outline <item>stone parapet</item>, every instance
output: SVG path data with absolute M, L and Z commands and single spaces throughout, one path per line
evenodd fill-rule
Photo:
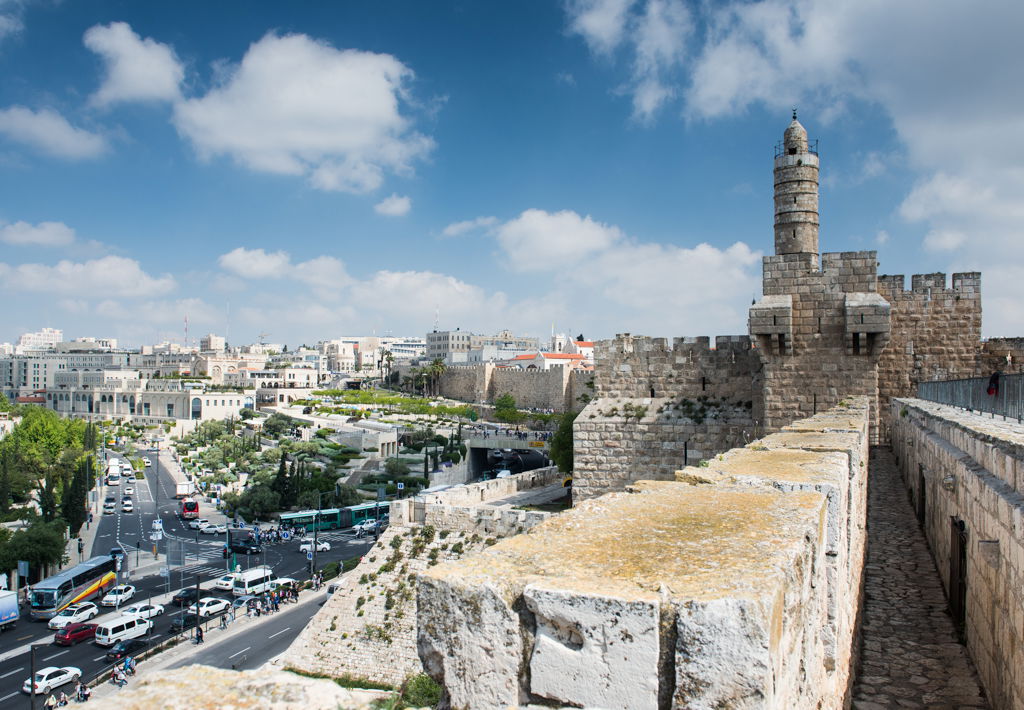
M 425 669 L 445 687 L 450 707 L 521 707 L 532 704 L 559 707 L 644 708 L 843 708 L 859 602 L 869 410 L 867 398 L 855 398 L 826 415 L 678 473 L 678 481 L 639 481 L 618 492 L 590 500 L 484 552 L 427 570 L 418 580 L 419 650 Z
M 892 445 L 904 481 L 929 544 L 950 605 L 993 708 L 1007 710 L 1024 707 L 1024 560 L 1024 426 L 921 400 L 895 398 L 891 401 Z

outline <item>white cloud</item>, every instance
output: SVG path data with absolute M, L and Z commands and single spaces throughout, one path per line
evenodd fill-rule
M 170 275 L 155 277 L 147 274 L 136 260 L 117 256 L 106 256 L 101 258 L 82 262 L 62 260 L 53 266 L 42 264 L 23 264 L 15 266 L 0 263 L 0 282 L 7 290 L 37 292 L 88 299 L 160 296 L 173 290 L 176 286 L 176 280 Z
M 222 268 L 240 277 L 252 279 L 277 279 L 286 277 L 291 271 L 290 255 L 283 251 L 269 253 L 262 249 L 247 249 L 243 247 L 239 247 L 219 257 L 218 262 Z
M 296 280 L 318 289 L 323 296 L 349 284 L 351 280 L 346 272 L 343 262 L 333 256 L 321 256 L 293 265 L 290 254 L 284 251 L 268 252 L 262 249 L 249 249 L 239 247 L 219 257 L 218 262 L 222 268 L 234 275 L 247 279 Z
M 383 270 L 376 272 L 372 277 L 353 286 L 351 293 L 352 303 L 362 309 L 368 309 L 385 317 L 382 322 L 387 322 L 387 318 L 399 318 L 425 324 L 433 321 L 436 308 L 442 310 L 448 322 L 500 322 L 507 304 L 505 295 L 500 292 L 488 294 L 484 289 L 448 275 L 425 271 L 409 271 L 399 272 Z
M 0 109 L 0 134 L 6 135 L 9 139 L 32 147 L 55 157 L 77 160 L 97 157 L 107 150 L 107 141 L 101 136 L 73 126 L 60 114 L 50 109 L 41 109 L 37 111 L 21 106 L 13 106 L 6 109 Z
M 108 25 L 96 25 L 87 30 L 84 36 L 85 46 L 102 57 L 106 68 L 106 74 L 103 83 L 91 99 L 93 104 L 103 106 L 126 101 L 176 101 L 180 96 L 180 85 L 184 77 L 184 70 L 172 48 L 149 38 L 142 39 L 126 22 L 115 22 Z
M 924 247 L 932 251 L 952 251 L 957 249 L 965 243 L 967 239 L 967 235 L 961 232 L 953 230 L 932 230 L 924 238 Z
M 570 264 L 593 253 L 607 249 L 623 237 L 622 232 L 616 227 L 603 224 L 568 210 L 555 213 L 550 213 L 536 209 L 528 209 L 517 218 L 503 224 L 495 230 L 497 240 L 502 247 L 511 268 L 521 271 L 538 271 L 551 269 L 553 264 Z
M 615 50 L 622 40 L 624 33 L 627 13 L 636 0 L 571 0 L 566 7 L 570 16 L 570 30 L 582 36 L 593 52 L 600 54 L 608 54 Z
M 11 245 L 28 246 L 45 246 L 50 247 L 67 246 L 75 242 L 75 233 L 73 229 L 60 222 L 43 222 L 33 225 L 23 221 L 19 221 L 12 224 L 0 225 L 0 241 Z
M 876 234 L 875 241 L 879 246 L 886 245 L 890 240 L 890 234 L 885 230 L 879 230 Z
M 387 216 L 402 216 L 408 213 L 411 208 L 411 199 L 406 196 L 400 196 L 396 194 L 392 194 L 374 206 L 374 210 L 379 214 Z
M 483 216 L 470 220 L 466 220 L 453 223 L 446 226 L 442 231 L 442 235 L 446 237 L 452 237 L 459 236 L 468 232 L 491 227 L 498 222 L 497 218 L 492 216 Z
M 388 173 L 411 174 L 414 163 L 428 155 L 434 141 L 416 132 L 401 111 L 413 72 L 393 56 L 355 50 L 340 50 L 304 35 L 267 35 L 250 47 L 239 65 L 224 71 L 223 82 L 200 98 L 186 99 L 175 106 L 174 124 L 203 158 L 224 155 L 255 171 L 304 176 L 317 189 L 364 193 L 379 187 Z
M 191 298 L 171 300 L 154 300 L 142 298 L 137 300 L 131 299 L 122 301 L 110 299 L 97 303 L 94 310 L 95 314 L 103 318 L 126 323 L 136 327 L 143 323 L 145 328 L 151 329 L 155 326 L 166 326 L 179 327 L 187 313 L 190 324 L 197 326 L 220 324 L 223 314 L 199 298 Z
M 0 14 L 0 41 L 23 30 L 23 25 L 19 18 L 8 14 Z

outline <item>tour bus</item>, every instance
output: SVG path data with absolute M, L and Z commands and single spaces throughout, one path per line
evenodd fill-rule
M 120 477 L 120 472 L 118 468 L 109 470 L 106 478 L 106 482 L 108 486 L 118 486 L 121 480 Z
M 281 524 L 292 527 L 304 527 L 309 533 L 315 529 L 324 530 L 334 530 L 350 527 L 368 521 L 387 518 L 389 514 L 390 504 L 384 501 L 370 502 L 339 509 L 306 510 L 293 513 L 284 513 L 279 516 Z
M 95 632 L 95 641 L 97 645 L 109 647 L 120 641 L 145 636 L 152 625 L 151 621 L 144 618 L 124 615 L 99 624 Z
M 70 604 L 87 600 L 93 596 L 105 594 L 108 587 L 116 581 L 115 561 L 107 556 L 96 556 L 69 569 L 45 579 L 32 586 L 29 593 L 30 615 L 32 619 L 50 619 Z
M 233 584 L 232 592 L 233 596 L 254 595 L 271 590 L 277 578 L 271 568 L 266 566 L 258 566 L 239 573 Z

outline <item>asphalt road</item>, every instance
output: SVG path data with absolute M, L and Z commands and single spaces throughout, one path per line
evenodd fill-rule
M 177 501 L 173 498 L 174 482 L 161 468 L 154 452 L 139 452 L 150 457 L 155 465 L 146 471 L 146 478 L 135 483 L 134 511 L 103 516 L 92 523 L 99 526 L 92 551 L 93 555 L 106 555 L 118 543 L 127 551 L 129 570 L 135 567 L 136 556 L 153 574 L 129 581 L 138 589 L 134 602 L 195 585 L 197 577 L 203 587 L 225 573 L 226 562 L 222 557 L 223 540 L 219 537 L 198 535 L 177 517 Z M 105 649 L 90 642 L 67 648 L 52 645 L 53 634 L 42 621 L 30 621 L 23 608 L 23 615 L 14 628 L 0 635 L 0 660 L 0 675 L 0 706 L 21 694 L 21 685 L 30 673 L 30 656 L 26 645 L 36 644 L 36 668 L 54 665 L 80 667 L 84 679 L 91 679 L 108 667 L 104 659 Z M 294 541 L 264 547 L 264 554 L 248 556 L 240 555 L 235 560 L 243 569 L 260 564 L 270 564 L 279 577 L 308 578 L 308 563 Z M 348 531 L 320 532 L 319 537 L 331 543 L 331 550 L 317 554 L 318 565 L 362 555 L 373 544 L 371 539 L 358 539 Z M 159 543 L 160 560 L 165 561 L 169 549 L 175 553 L 169 577 L 159 576 L 160 565 L 152 564 L 152 543 L 145 539 L 157 514 L 163 522 L 166 537 Z M 279 637 L 282 651 L 309 617 L 300 619 L 296 616 L 296 624 L 283 624 L 289 628 L 270 644 L 256 644 L 262 654 L 267 648 L 275 648 Z M 169 635 L 170 617 L 177 608 L 167 603 L 167 613 L 156 620 L 152 633 L 155 642 Z M 124 483 L 119 487 L 102 487 L 99 492 L 101 501 L 111 490 L 120 498 L 124 489 Z M 295 611 L 309 609 L 310 617 L 319 607 L 313 604 L 300 607 Z M 280 613 L 265 619 L 269 624 L 288 615 Z M 229 592 L 210 592 L 210 596 L 232 597 Z M 256 626 L 262 639 L 267 639 L 262 623 Z M 101 621 L 117 614 L 111 612 L 96 619 Z M 143 539 L 143 550 L 138 550 L 139 539 Z
M 284 651 L 321 607 L 319 603 L 309 602 L 293 608 L 285 607 L 276 614 L 265 617 L 242 633 L 220 642 L 208 649 L 200 650 L 172 665 L 171 669 L 198 663 L 226 669 L 241 670 L 255 669 Z M 319 592 L 320 596 L 326 597 L 325 592 Z

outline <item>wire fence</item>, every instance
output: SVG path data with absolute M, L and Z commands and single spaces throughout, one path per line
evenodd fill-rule
M 993 389 L 991 378 L 985 377 L 954 380 L 921 382 L 918 386 L 918 398 L 965 409 L 1014 419 L 1024 423 L 1024 374 L 1010 374 L 998 376 L 998 382 Z

